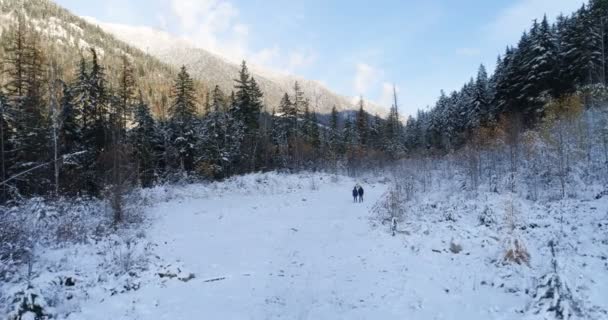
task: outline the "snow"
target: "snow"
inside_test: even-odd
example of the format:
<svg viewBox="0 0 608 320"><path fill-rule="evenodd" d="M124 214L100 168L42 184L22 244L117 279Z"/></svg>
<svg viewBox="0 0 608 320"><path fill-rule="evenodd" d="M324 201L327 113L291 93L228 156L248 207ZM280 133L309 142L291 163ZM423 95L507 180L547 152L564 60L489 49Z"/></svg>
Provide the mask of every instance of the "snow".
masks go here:
<svg viewBox="0 0 608 320"><path fill-rule="evenodd" d="M389 186L382 177L353 179L346 177L311 173L292 175L268 173L231 178L224 182L175 186L163 186L138 191L147 221L140 230L126 230L112 236L90 242L40 250L33 287L42 288L39 294L50 300L49 307L61 319L483 319L552 319L546 307L564 295L563 308L581 310L578 318L607 319L608 256L608 199L590 197L542 203L523 200L512 194L480 193L474 196L464 191L454 191L454 181L443 181L405 203L405 215L398 223L396 236L391 236L390 223L385 223L377 205L387 198ZM513 239L521 241L530 254L529 264L504 263L505 253ZM364 203L352 203L351 190L357 182L366 189ZM557 272L553 271L549 240L556 240ZM561 280L557 295L546 298L551 291L544 284ZM512 207L512 229L503 213ZM24 288L16 285L5 291L11 294Z"/></svg>

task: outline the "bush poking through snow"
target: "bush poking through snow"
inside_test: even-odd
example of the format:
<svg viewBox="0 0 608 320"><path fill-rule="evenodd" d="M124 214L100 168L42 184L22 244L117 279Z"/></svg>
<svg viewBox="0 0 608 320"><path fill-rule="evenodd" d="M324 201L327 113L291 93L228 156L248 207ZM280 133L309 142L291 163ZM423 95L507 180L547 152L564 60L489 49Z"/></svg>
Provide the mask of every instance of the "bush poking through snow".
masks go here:
<svg viewBox="0 0 608 320"><path fill-rule="evenodd" d="M402 186L395 184L386 192L374 206L372 210L378 217L382 222L389 222L392 224L393 219L400 221L402 220L405 214L405 210L406 198L404 194L404 190Z"/></svg>
<svg viewBox="0 0 608 320"><path fill-rule="evenodd" d="M10 311L8 315L8 320L24 320L28 319L43 320L50 319L49 312L46 302L38 290L31 288L29 288L24 291L20 291L15 294L13 300L13 310Z"/></svg>
<svg viewBox="0 0 608 320"><path fill-rule="evenodd" d="M478 218L479 222L479 225L482 225L486 227L490 227L496 223L494 212L492 209L487 206L485 206L484 210L481 212Z"/></svg>
<svg viewBox="0 0 608 320"><path fill-rule="evenodd" d="M550 318L565 320L571 319L582 316L582 311L579 306L578 302L575 301L571 290L565 281L555 272L551 272L541 278L533 296L534 302L530 309L533 314L538 315L542 315L542 319L548 319L547 314L551 315Z"/></svg>
<svg viewBox="0 0 608 320"><path fill-rule="evenodd" d="M167 278L172 279L176 278L181 281L183 282L187 282L195 278L195 274L183 271L180 267L176 267L171 265L167 265L169 266L164 267L164 271L157 273L160 278Z"/></svg>
<svg viewBox="0 0 608 320"><path fill-rule="evenodd" d="M452 253L457 254L461 252L463 250L462 245L456 243L452 240L450 243L450 248L449 248Z"/></svg>
<svg viewBox="0 0 608 320"><path fill-rule="evenodd" d="M552 318L562 320L566 320L580 318L591 318L583 315L583 311L579 302L574 298L573 294L566 281L559 275L558 270L557 259L554 241L550 241L549 245L551 249L553 270L540 279L533 297L534 301L528 309L535 315L542 319L547 319Z"/></svg>
<svg viewBox="0 0 608 320"><path fill-rule="evenodd" d="M0 282L11 282L15 271L15 267L26 261L29 252L30 242L28 239L27 220L25 215L18 211L0 208Z"/></svg>

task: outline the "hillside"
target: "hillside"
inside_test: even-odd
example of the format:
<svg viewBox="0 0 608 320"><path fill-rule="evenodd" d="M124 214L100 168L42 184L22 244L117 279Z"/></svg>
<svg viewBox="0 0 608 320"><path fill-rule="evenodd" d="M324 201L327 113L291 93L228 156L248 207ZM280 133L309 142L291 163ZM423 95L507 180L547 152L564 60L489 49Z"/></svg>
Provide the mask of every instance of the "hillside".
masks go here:
<svg viewBox="0 0 608 320"><path fill-rule="evenodd" d="M163 102L169 94L169 90L176 73L176 69L141 51L128 45L102 30L50 1L44 0L2 0L0 4L0 31L4 31L16 24L17 18L21 14L28 25L39 32L42 38L42 45L47 56L52 58L62 69L62 79L72 79L75 70L82 55L87 55L90 48L96 49L104 64L109 70L108 75L111 81L115 81L118 74L118 70L123 55L128 56L136 72L137 81L145 96L151 103L156 114L162 114L166 111Z"/></svg>
<svg viewBox="0 0 608 320"><path fill-rule="evenodd" d="M64 69L64 78L70 79L82 54L86 55L89 48L95 48L102 58L102 62L111 70L120 66L120 60L123 55L127 55L134 65L140 86L146 98L150 101L155 113L162 116L166 114L166 100L170 93L170 87L179 67L185 64L198 82L199 101L204 101L207 90L218 84L226 93L231 91L240 67L202 49L194 47L188 43L177 39L168 34L148 28L102 23L81 18L48 0L3 0L0 4L0 31L6 30L12 25L16 23L18 12L23 12L26 22L42 34L43 44L60 65L72 67ZM328 113L334 105L340 110L354 109L353 99L335 94L317 82L289 75L282 75L264 72L265 76L257 74L254 66L253 73L265 95L265 103L269 111L278 105L281 98L285 92L292 92L295 81L299 82L307 97L320 113ZM372 103L367 103L368 112L386 115L387 110ZM108 72L110 76L118 73Z"/></svg>
<svg viewBox="0 0 608 320"><path fill-rule="evenodd" d="M185 65L192 73L194 77L208 83L218 84L226 93L233 89L233 81L237 76L240 66L212 53L197 47L185 40L179 39L165 32L146 27L139 27L101 22L91 18L86 18L87 20L125 42L130 44L173 66L178 67ZM331 91L317 81L304 79L300 77L272 72L260 67L250 66L251 71L265 94L266 107L273 108L279 105L280 100L285 92L292 93L295 81L299 82L306 96L311 102L313 106L317 106L317 112L324 113L329 113L333 105L342 111L354 108L353 98L342 96ZM366 106L367 111L372 114L377 113L383 116L387 114L388 109L367 101Z"/></svg>

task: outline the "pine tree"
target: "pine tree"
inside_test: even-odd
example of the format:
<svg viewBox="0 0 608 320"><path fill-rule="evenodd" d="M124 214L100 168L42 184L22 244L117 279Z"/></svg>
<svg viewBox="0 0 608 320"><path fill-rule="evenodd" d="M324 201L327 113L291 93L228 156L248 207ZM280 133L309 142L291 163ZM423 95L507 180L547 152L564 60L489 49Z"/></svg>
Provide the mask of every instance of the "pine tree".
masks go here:
<svg viewBox="0 0 608 320"><path fill-rule="evenodd" d="M2 192L0 195L0 203L3 203L8 200L8 187L5 182L8 178L8 169L11 164L11 149L10 141L12 140L13 130L11 123L12 121L10 111L10 107L7 99L0 89L0 172L2 184Z"/></svg>
<svg viewBox="0 0 608 320"><path fill-rule="evenodd" d="M382 150L383 148L384 137L383 132L384 125L381 117L376 113L372 118L370 122L368 133L368 145L373 149L378 150Z"/></svg>
<svg viewBox="0 0 608 320"><path fill-rule="evenodd" d="M212 107L211 94L208 89L205 94L204 109L204 114L208 114L212 111Z"/></svg>
<svg viewBox="0 0 608 320"><path fill-rule="evenodd" d="M75 98L81 101L82 105L81 107L83 116L87 121L83 126L83 142L89 149L96 160L100 153L109 145L110 137L107 137L109 120L109 98L107 88L105 72L105 68L99 63L97 54L95 50L91 48L91 67L90 71L84 79L85 83L80 85L79 88L84 88L83 92L78 93L82 96Z"/></svg>
<svg viewBox="0 0 608 320"><path fill-rule="evenodd" d="M259 129L259 120L261 112L264 110L263 99L263 94L260 88L255 79L256 78L251 77L249 85L250 94L251 100L250 111L250 115L248 118L246 123L251 131L255 131Z"/></svg>
<svg viewBox="0 0 608 320"><path fill-rule="evenodd" d="M177 162L179 163L182 170L189 172L193 170L194 163L196 139L194 130L196 119L196 101L193 81L183 65L175 81L172 91L172 97L173 101L169 111L170 116L169 125L171 132L171 138L172 144L176 151Z"/></svg>
<svg viewBox="0 0 608 320"><path fill-rule="evenodd" d="M602 44L601 31L597 29L597 24L594 22L592 12L584 5L568 21L568 25L565 27L561 36L563 49L561 51L561 57L567 78L574 80L575 84L581 86L596 83L600 75L598 71L602 65L601 57L602 55L601 48Z"/></svg>
<svg viewBox="0 0 608 320"><path fill-rule="evenodd" d="M317 116L316 112L312 111L310 118L310 127L309 136L310 142L315 151L315 152L319 150L321 146L321 135L319 129L319 125Z"/></svg>
<svg viewBox="0 0 608 320"><path fill-rule="evenodd" d="M214 88L211 98L210 104L209 111L216 112L224 111L225 107L225 98L223 93L218 85L217 84Z"/></svg>
<svg viewBox="0 0 608 320"><path fill-rule="evenodd" d="M8 94L9 106L7 114L11 115L14 135L11 136L12 154L13 160L7 174L18 174L22 172L30 172L18 181L18 188L26 194L41 193L45 191L48 181L45 176L49 168L43 165L49 158L48 115L44 97L45 79L45 58L40 47L38 35L30 31L26 27L22 17L18 17L18 27L10 34L5 50L6 56L4 60L8 80L6 90ZM27 178L35 174L39 178L39 182L33 183Z"/></svg>
<svg viewBox="0 0 608 320"><path fill-rule="evenodd" d="M74 106L81 115L81 140L84 153L78 160L78 164L83 176L82 182L84 190L91 194L98 194L101 190L106 171L102 166L100 162L102 153L107 150L111 143L110 134L110 119L109 104L110 100L108 94L104 67L99 64L97 53L94 49L90 49L91 54L90 71L88 69L84 59L81 59L80 66L77 72L76 80L71 90Z"/></svg>
<svg viewBox="0 0 608 320"><path fill-rule="evenodd" d="M28 55L27 32L25 22L23 17L19 14L16 28L9 30L4 48L5 56L3 60L7 67L5 71L8 77L8 81L5 87L7 92L8 97L16 97L21 98L26 94L27 86L27 63Z"/></svg>
<svg viewBox="0 0 608 320"><path fill-rule="evenodd" d="M392 106L383 131L384 142L383 149L392 157L396 157L400 156L403 150L403 129L402 124L399 118L399 108L397 98L397 91L395 85L393 88L393 97L394 101Z"/></svg>
<svg viewBox="0 0 608 320"><path fill-rule="evenodd" d="M230 114L236 123L240 123L244 125L243 132L243 140L240 144L242 148L241 153L241 164L240 168L243 172L256 170L257 164L260 158L259 149L259 126L260 114L263 109L263 95L256 81L250 75L245 61L243 61L238 79L235 79L235 88L234 99L230 109Z"/></svg>
<svg viewBox="0 0 608 320"><path fill-rule="evenodd" d="M122 59L121 73L119 81L119 86L117 94L119 99L118 107L116 111L115 111L121 136L119 137L121 140L126 132L128 122L132 121L133 115L133 106L135 103L135 90L136 84L133 69L127 56L123 54Z"/></svg>
<svg viewBox="0 0 608 320"><path fill-rule="evenodd" d="M313 124L312 115L310 111L310 106L308 102L307 100L304 106L302 118L302 126L301 135L303 139L305 142L310 144Z"/></svg>
<svg viewBox="0 0 608 320"><path fill-rule="evenodd" d="M202 157L203 161L201 168L199 168L206 177L217 179L225 177L230 174L230 167L239 157L243 131L243 125L232 118L230 114L222 111L223 99L224 94L217 85L213 92L211 103L211 112L204 117L203 123L200 134L201 138L200 147L203 151Z"/></svg>
<svg viewBox="0 0 608 320"><path fill-rule="evenodd" d="M241 67L238 79L233 80L236 82L235 87L236 91L234 94L234 103L231 111L234 118L242 122L245 126L244 130L246 134L251 134L255 132L259 126L259 115L262 109L262 94L256 81L251 76L249 72L245 61L243 61Z"/></svg>
<svg viewBox="0 0 608 320"><path fill-rule="evenodd" d="M59 131L61 150L61 154L69 155L79 151L82 146L81 137L82 133L82 129L80 121L82 116L80 110L74 106L74 98L71 89L67 84L63 83L62 86L62 90L63 94L60 103L60 126Z"/></svg>
<svg viewBox="0 0 608 320"><path fill-rule="evenodd" d="M356 145L358 141L357 140L356 128L353 124L353 122L350 117L347 117L344 123L344 126L342 132L344 152L345 152L352 149L354 145Z"/></svg>
<svg viewBox="0 0 608 320"><path fill-rule="evenodd" d="M469 117L470 122L469 126L472 128L476 128L487 124L490 119L490 103L489 82L487 73L484 65L480 65L474 87L472 99L472 106Z"/></svg>
<svg viewBox="0 0 608 320"><path fill-rule="evenodd" d="M149 187L153 185L155 178L155 173L158 161L156 152L160 147L161 142L156 129L156 124L150 112L149 106L144 102L141 93L139 100L134 109L133 126L129 133L129 141L132 147L133 155L136 165L138 180L142 187Z"/></svg>
<svg viewBox="0 0 608 320"><path fill-rule="evenodd" d="M331 112L330 121L330 129L335 132L337 132L339 127L339 117L337 109L335 105L332 108Z"/></svg>
<svg viewBox="0 0 608 320"><path fill-rule="evenodd" d="M299 83L296 81L294 85L293 108L293 114L295 115L296 119L300 118L305 108L308 103L305 97L305 95ZM299 135L302 130L299 121L296 120L296 131Z"/></svg>
<svg viewBox="0 0 608 320"><path fill-rule="evenodd" d="M294 106L286 92L281 100L278 108L280 113L273 129L273 140L277 147L283 165L286 166L288 161L294 156L294 145L297 132L297 115Z"/></svg>
<svg viewBox="0 0 608 320"><path fill-rule="evenodd" d="M545 103L543 97L547 97L552 95L556 86L558 71L558 66L556 41L551 28L545 16L541 23L535 26L533 30L531 41L530 57L528 57L528 64L525 66L528 71L527 79L528 87L530 97L538 97L542 100L532 98L528 98L530 105L525 111L535 124L542 116L542 108Z"/></svg>
<svg viewBox="0 0 608 320"><path fill-rule="evenodd" d="M357 143L361 146L366 146L368 138L368 118L367 114L364 109L364 102L362 96L359 101L359 109L356 116L356 135L358 140Z"/></svg>

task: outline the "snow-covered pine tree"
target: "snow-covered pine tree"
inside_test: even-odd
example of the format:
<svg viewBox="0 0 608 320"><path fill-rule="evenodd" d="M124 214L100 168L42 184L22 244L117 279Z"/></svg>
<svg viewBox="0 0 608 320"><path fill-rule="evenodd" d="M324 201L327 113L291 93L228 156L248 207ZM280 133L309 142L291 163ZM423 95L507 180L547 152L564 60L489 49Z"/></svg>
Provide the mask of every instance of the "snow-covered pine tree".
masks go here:
<svg viewBox="0 0 608 320"><path fill-rule="evenodd" d="M132 155L137 171L137 180L142 187L148 187L152 186L156 178L156 169L158 161L156 152L159 148L161 144L155 121L151 114L149 107L143 100L141 93L139 100L134 109L133 120L133 127L129 132L128 138L131 145Z"/></svg>
<svg viewBox="0 0 608 320"><path fill-rule="evenodd" d="M314 109L310 116L310 120L309 122L310 128L309 135L310 143L312 146L315 152L318 152L322 144L321 137L317 115L316 111Z"/></svg>
<svg viewBox="0 0 608 320"><path fill-rule="evenodd" d="M280 162L283 166L287 166L288 162L291 161L293 145L292 145L296 135L297 116L294 111L295 109L287 93L285 93L278 106L279 114L275 122L272 135L273 137L273 141L277 148Z"/></svg>
<svg viewBox="0 0 608 320"><path fill-rule="evenodd" d="M486 125L489 122L490 104L489 83L487 71L482 63L479 68L473 91L472 102L472 107L469 115L470 127L475 128Z"/></svg>
<svg viewBox="0 0 608 320"><path fill-rule="evenodd" d="M99 162L101 153L112 143L109 134L110 117L109 106L109 98L107 90L105 71L104 67L100 65L96 51L91 48L91 67L89 72L85 60L81 59L80 66L77 72L76 80L71 89L74 106L81 115L81 137L83 154L78 159L80 169L84 178L80 180L86 193L97 194L101 191L103 182L104 171Z"/></svg>
<svg viewBox="0 0 608 320"><path fill-rule="evenodd" d="M529 105L524 111L525 116L535 123L542 117L542 108L547 97L551 96L556 85L558 65L556 41L551 28L545 16L540 24L535 24L531 33L531 45L527 65L524 67L528 70L526 81L527 85L526 89L529 96L527 99Z"/></svg>
<svg viewBox="0 0 608 320"><path fill-rule="evenodd" d="M335 162L337 160L343 149L342 147L343 139L341 134L339 118L339 114L335 105L334 104L331 111L329 123L329 128L326 130L324 130L325 142L329 151L328 156L329 160Z"/></svg>
<svg viewBox="0 0 608 320"><path fill-rule="evenodd" d="M369 125L368 116L364 108L364 102L361 96L358 103L358 110L355 122L357 142L359 146L366 146L368 142L368 127Z"/></svg>
<svg viewBox="0 0 608 320"><path fill-rule="evenodd" d="M213 91L210 107L211 111L205 115L200 131L201 138L199 142L200 148L203 152L201 156L201 162L198 167L199 171L208 178L216 179L225 177L229 175L230 167L238 158L240 147L240 141L243 129L242 125L231 118L231 114L222 111L224 95L217 85Z"/></svg>
<svg viewBox="0 0 608 320"><path fill-rule="evenodd" d="M61 153L68 155L79 151L82 146L81 143L81 139L82 129L80 121L82 117L81 110L75 107L74 103L74 99L71 88L66 84L62 82L62 96L60 102L60 124L59 132L61 149Z"/></svg>
<svg viewBox="0 0 608 320"><path fill-rule="evenodd" d="M12 118L10 114L10 107L7 99L0 89L0 175L2 184L0 198L0 203L4 203L8 198L8 186L5 182L8 177L8 169L11 164L11 147L10 142L14 133L11 123L12 123Z"/></svg>
<svg viewBox="0 0 608 320"><path fill-rule="evenodd" d="M368 135L368 143L369 147L375 150L382 150L384 137L383 132L383 121L381 117L376 113L369 122Z"/></svg>
<svg viewBox="0 0 608 320"><path fill-rule="evenodd" d="M137 102L136 99L136 83L133 68L129 59L126 55L122 55L122 62L120 74L119 85L117 92L118 99L119 99L116 112L117 122L120 135L120 140L124 139L129 122L133 121L133 108L140 105L141 101ZM140 92L140 100L142 99Z"/></svg>
<svg viewBox="0 0 608 320"><path fill-rule="evenodd" d="M258 101L253 101L261 97L253 97L252 92L260 90L255 81L252 82L252 78L249 72L245 61L243 61L241 67L238 78L234 80L235 82L234 103L231 107L231 112L234 118L242 122L246 126L244 131L249 134L257 129L260 109L258 109L259 105ZM256 83L256 88L252 88L252 83Z"/></svg>
<svg viewBox="0 0 608 320"><path fill-rule="evenodd" d="M169 125L172 148L177 152L173 156L179 165L179 169L186 173L191 172L194 168L196 137L195 133L196 117L196 101L193 81L184 65L178 74L172 89L172 103L169 109Z"/></svg>
<svg viewBox="0 0 608 320"><path fill-rule="evenodd" d="M8 78L6 89L8 95L9 107L14 126L14 134L11 143L13 147L13 159L7 176L29 172L17 181L17 188L26 195L43 193L48 190L50 168L44 164L49 160L49 141L47 115L45 103L45 72L46 62L39 43L39 35L28 29L22 17L19 16L16 28L9 33L7 44L4 49L6 55L4 59L6 73ZM39 178L36 182L31 178L34 174Z"/></svg>
<svg viewBox="0 0 608 320"><path fill-rule="evenodd" d="M601 77L602 55L602 32L598 28L602 20L595 20L592 12L587 6L583 5L567 22L563 27L561 38L562 44L561 57L567 78L572 80L575 85L582 86L597 83Z"/></svg>
<svg viewBox="0 0 608 320"><path fill-rule="evenodd" d="M264 108L263 103L263 94L256 81L250 74L245 61L243 61L238 78L234 80L236 92L234 94L234 99L230 109L231 116L236 123L242 123L244 126L243 131L243 140L240 144L242 148L239 168L241 172L254 171L258 165L256 165L259 155L259 143L258 134L260 114Z"/></svg>

